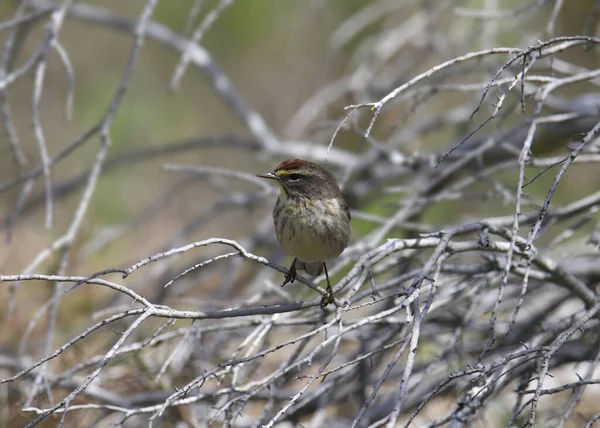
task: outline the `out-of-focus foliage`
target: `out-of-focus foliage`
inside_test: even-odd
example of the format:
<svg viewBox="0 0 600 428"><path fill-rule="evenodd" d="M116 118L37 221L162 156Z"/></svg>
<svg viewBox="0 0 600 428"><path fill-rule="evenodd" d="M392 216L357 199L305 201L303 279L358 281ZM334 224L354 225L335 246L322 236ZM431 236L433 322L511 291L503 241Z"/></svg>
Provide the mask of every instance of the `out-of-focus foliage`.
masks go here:
<svg viewBox="0 0 600 428"><path fill-rule="evenodd" d="M600 162L600 2L593 0L344 0L88 0L15 0L0 2L0 272L0 426L181 426L326 426L592 426L600 417L599 328ZM292 156L313 160L335 172L353 214L353 242L338 260L327 263L338 301L323 311L310 278L279 288L288 262L276 242L270 212L278 190L253 177Z"/></svg>

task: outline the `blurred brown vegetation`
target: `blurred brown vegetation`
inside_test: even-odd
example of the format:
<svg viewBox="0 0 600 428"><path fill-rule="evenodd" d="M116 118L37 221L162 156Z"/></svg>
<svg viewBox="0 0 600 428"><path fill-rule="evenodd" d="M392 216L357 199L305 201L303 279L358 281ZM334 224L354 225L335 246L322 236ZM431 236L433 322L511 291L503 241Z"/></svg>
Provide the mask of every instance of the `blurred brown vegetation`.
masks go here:
<svg viewBox="0 0 600 428"><path fill-rule="evenodd" d="M252 242L252 252L284 266L288 263L277 247L271 228L265 234L257 227L269 216L275 192L229 206L230 195L252 195L257 186L242 180L164 170L165 163L216 167L251 174L269 170L301 148L340 177L349 176L345 191L354 213L353 230L355 243L381 226L364 216L392 217L403 203L402 189L411 189L433 181L445 163L437 170L426 169L493 112L494 99L504 91L492 89L483 106L469 121L485 87L468 91L435 89L410 94L383 108L368 141L362 136L373 116L363 108L336 137L330 155L323 151L346 113L346 105L376 101L411 78L451 58L496 46L525 48L557 36L598 35L598 1L565 1L548 32L556 1L524 2L517 0L424 1L236 0L221 13L199 43L230 80L238 96L264 119L283 148L277 152L263 149L257 136L216 90L204 71L191 65L176 91L168 87L182 52L147 36L125 95L110 127L111 146L80 230L67 252L55 251L31 273L54 275L67 263L66 276L85 276L110 268L124 268L155 253L212 237ZM71 62L75 76L73 118L67 119L68 77L55 51L49 52L39 114L51 158L101 121L120 82L132 48L132 32L67 14L58 37ZM0 233L0 274L16 276L68 229L77 210L100 143L96 135L51 169L54 220L51 228L45 228L46 203L43 177L38 177L14 224L8 222L23 192L23 181L0 192ZM126 310L131 301L104 287L85 285L61 298L55 314L44 314L30 332L31 322L58 289L52 281L22 281L12 295L10 282L0 283L0 353L28 365L45 355L49 321L55 316L50 352L106 316L102 311L114 306ZM152 302L188 310L223 309L247 303L262 283L256 272L269 268L237 260L164 290L163 284L199 260L189 253L130 277L126 285ZM394 228L383 238L410 238L451 225L515 214L515 205L510 197L517 185L516 169L501 170L491 186L484 178L475 189L484 192L492 187L498 192L487 198L446 197L406 220L405 227ZM19 167L0 123L0 186L41 165L32 119L33 72L12 83L7 92L18 137L29 163ZM156 390L171 392L195 377L186 372L157 384L152 381L157 369L144 358L132 356L101 382L104 389L126 395ZM532 115L536 104L531 91L525 98L525 112L521 112L520 85L516 86L499 115L459 148L447 164ZM78 344L47 365L53 373L61 373L93 355L105 353L128 325L123 320ZM596 192L600 184L597 163L590 162L568 170L551 204L561 207ZM508 57L493 57L457 64L431 86L488 82ZM590 121L575 131L565 124L565 134L540 126L532 152L537 156L563 156L594 125L594 114ZM35 413L21 411L30 384L20 388L11 383L0 386L0 428L22 426L34 419ZM150 19L186 39L187 20L196 2L161 0ZM543 114L567 110L566 104L583 105L584 94L600 97L597 79L566 86L552 94ZM19 36L13 69L24 64L46 38L48 17L31 21ZM599 215L591 211L589 223L574 232L573 241L544 253L559 261L575 255L598 254L582 244L596 229ZM338 46L334 37L355 14L377 4L390 10ZM146 1L97 0L74 3L73 8L88 4L137 23ZM556 55L556 61L583 69L600 69L599 46L578 46ZM196 350L204 364L198 372L220 364L219 358L235 352L238 343L217 337L202 344L221 353ZM526 187L526 213L538 211L556 174L554 169ZM578 426L598 412L599 385L590 385L578 411L586 417L569 419L568 426ZM499 399L478 422L483 426L503 426L511 417L512 406ZM194 426L191 407L179 406L159 426ZM331 413L339 416L341 427L352 422L362 402L337 402ZM102 411L90 416L75 412L66 418L66 426L102 426ZM519 11L496 19L473 18L456 11L496 9ZM152 318L133 337L137 342L151 336L166 320ZM454 400L443 396L428 414L432 420L451 410ZM12 20L19 1L0 2L0 23ZM336 156L336 149L366 163L364 168L351 169ZM260 369L263 374L279 365L283 357L268 355ZM543 59L536 75L556 76L551 59ZM298 300L315 297L298 284L288 292ZM477 169L468 165L442 183L456 182ZM257 305L277 302L278 291L265 291ZM205 0L195 25L220 2ZM431 251L398 269L421 268ZM540 236L539 245L551 243L565 228ZM73 384L55 388L55 402L74 389ZM436 340L420 348L425 358L436 354ZM245 413L258 420L263 406L255 403ZM155 349L154 358L163 362L173 349ZM350 355L360 344L344 343L340 352ZM2 367L2 379L17 372L23 367ZM270 340L286 341L298 334L287 331ZM296 392L304 383L290 381L284 392ZM0 29L0 46L4 46L12 29ZM344 264L334 276L338 282L352 267ZM51 5L51 1L33 1L30 11ZM385 360L364 394L368 395L385 366ZM413 164L393 161L398 153L412 159ZM55 426L60 417L44 421L39 426ZM221 382L211 378L205 387L216 389ZM396 377L388 392L394 396L400 377ZM515 138L513 150L520 151L523 138ZM51 407L53 403L41 397L38 407ZM490 317L478 319L480 333ZM274 272L262 282L281 280ZM528 179L540 170L528 167ZM310 99L323 109L305 106ZM518 74L520 63L506 70ZM402 29L385 40L382 34ZM359 249L348 257L356 262Z"/></svg>

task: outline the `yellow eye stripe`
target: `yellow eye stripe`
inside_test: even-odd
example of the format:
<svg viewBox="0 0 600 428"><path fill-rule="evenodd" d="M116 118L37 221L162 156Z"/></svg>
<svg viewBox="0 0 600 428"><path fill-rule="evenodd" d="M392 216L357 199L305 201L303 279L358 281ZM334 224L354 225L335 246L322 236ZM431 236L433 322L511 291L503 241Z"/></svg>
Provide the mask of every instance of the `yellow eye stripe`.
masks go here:
<svg viewBox="0 0 600 428"><path fill-rule="evenodd" d="M297 171L298 170L278 170L273 173L278 177L288 175L294 173L302 175L306 175L305 173Z"/></svg>

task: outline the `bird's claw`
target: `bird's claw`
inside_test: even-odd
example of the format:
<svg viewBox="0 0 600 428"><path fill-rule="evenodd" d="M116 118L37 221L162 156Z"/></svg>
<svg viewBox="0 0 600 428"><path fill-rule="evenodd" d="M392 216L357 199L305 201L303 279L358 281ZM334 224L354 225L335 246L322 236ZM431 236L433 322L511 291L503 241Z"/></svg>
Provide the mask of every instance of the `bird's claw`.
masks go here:
<svg viewBox="0 0 600 428"><path fill-rule="evenodd" d="M327 306L332 303L334 303L334 298L333 291L331 287L327 287L326 294L322 297L320 305L321 308L325 308Z"/></svg>
<svg viewBox="0 0 600 428"><path fill-rule="evenodd" d="M284 278L284 282L282 283L281 287L285 286L288 283L293 283L296 278L297 274L295 266L295 263L293 263L288 272L285 276Z"/></svg>

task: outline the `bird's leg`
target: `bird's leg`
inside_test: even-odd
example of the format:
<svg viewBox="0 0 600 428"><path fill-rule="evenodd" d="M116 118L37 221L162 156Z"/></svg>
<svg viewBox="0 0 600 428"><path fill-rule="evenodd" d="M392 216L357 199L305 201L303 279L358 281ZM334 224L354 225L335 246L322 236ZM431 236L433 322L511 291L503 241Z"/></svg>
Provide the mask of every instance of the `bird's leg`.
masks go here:
<svg viewBox="0 0 600 428"><path fill-rule="evenodd" d="M297 274L295 265L297 260L295 257L289 269L287 274L285 276L283 284L280 286L282 287L286 285L289 282L293 283L295 279Z"/></svg>
<svg viewBox="0 0 600 428"><path fill-rule="evenodd" d="M327 282L327 286L326 293L322 298L320 306L323 308L327 306L329 304L334 302L334 296L332 287L329 280L327 268L325 263L323 263L323 265L326 277Z"/></svg>

